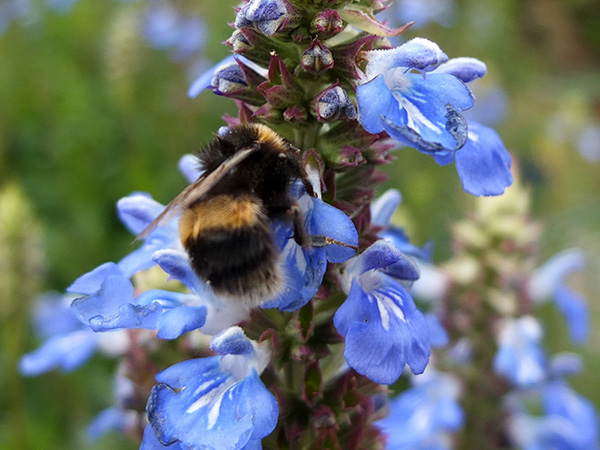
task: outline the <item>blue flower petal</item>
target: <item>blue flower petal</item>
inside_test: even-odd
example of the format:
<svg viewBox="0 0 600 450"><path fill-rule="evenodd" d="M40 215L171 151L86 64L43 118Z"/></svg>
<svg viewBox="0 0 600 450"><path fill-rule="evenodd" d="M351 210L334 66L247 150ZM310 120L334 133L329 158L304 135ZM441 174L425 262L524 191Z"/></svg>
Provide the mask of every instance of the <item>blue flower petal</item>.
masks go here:
<svg viewBox="0 0 600 450"><path fill-rule="evenodd" d="M152 256L158 250L180 247L177 221L173 220L154 229L148 237L144 239L142 246L123 258L117 265L128 278L138 271L147 269L155 265ZM166 208L145 193L135 193L120 200L117 205L118 213L121 220L131 232L137 235L142 231Z"/></svg>
<svg viewBox="0 0 600 450"><path fill-rule="evenodd" d="M511 158L497 133L493 130L477 123L471 123L469 129L469 138L465 146L455 153L455 165L465 191L473 195L481 196L501 195L507 187L511 185L513 180L510 169L511 163Z"/></svg>
<svg viewBox="0 0 600 450"><path fill-rule="evenodd" d="M137 192L121 199L117 203L117 213L119 218L132 234L137 235L142 231L164 210L164 206L153 199L149 194Z"/></svg>
<svg viewBox="0 0 600 450"><path fill-rule="evenodd" d="M402 197L400 191L393 189L389 189L371 204L371 224L387 228L396 209L400 204Z"/></svg>
<svg viewBox="0 0 600 450"><path fill-rule="evenodd" d="M347 301L339 308L334 317L334 324L337 330L346 337L344 356L349 366L377 383L388 384L395 382L402 373L407 363L414 374L423 373L429 360L430 348L427 324L424 317L417 309L408 292L398 283L384 274L373 273L366 279L362 279L361 283L369 285L367 293L355 279L352 285Z"/></svg>
<svg viewBox="0 0 600 450"><path fill-rule="evenodd" d="M85 363L93 354L97 347L98 336L89 329L82 329L70 333L54 336L49 339L40 347L34 351L23 356L19 363L19 369L22 374L29 376L33 376L41 374L56 368L60 368L65 372L71 371Z"/></svg>
<svg viewBox="0 0 600 450"><path fill-rule="evenodd" d="M367 131L374 134L384 131L384 124L383 117L394 123L402 124L407 123L407 114L405 109L400 106L386 85L383 75L379 75L372 80L357 87L356 95L361 124Z"/></svg>
<svg viewBox="0 0 600 450"><path fill-rule="evenodd" d="M67 288L67 292L88 295L96 293L101 287L107 277L112 276L123 277L123 273L116 263L109 262L101 265L89 272L81 276Z"/></svg>
<svg viewBox="0 0 600 450"><path fill-rule="evenodd" d="M138 249L133 251L118 262L118 266L119 268L125 276L130 277L139 271L151 268L156 264L152 257L157 250L164 248L163 246L149 245L143 245Z"/></svg>
<svg viewBox="0 0 600 450"><path fill-rule="evenodd" d="M380 235L385 240L391 241L398 250L404 254L426 261L431 261L432 253L432 247L433 243L430 241L420 248L410 243L410 241L403 228L393 226L389 226L387 230L383 231Z"/></svg>
<svg viewBox="0 0 600 450"><path fill-rule="evenodd" d="M546 417L560 418L565 425L556 431L555 439L548 448L583 449L595 450L599 449L598 440L598 416L593 404L587 399L573 391L566 383L559 381L547 384L543 393L543 403Z"/></svg>
<svg viewBox="0 0 600 450"><path fill-rule="evenodd" d="M109 316L99 315L90 318L89 323L90 327L95 331L100 332L121 329L131 329L135 328L154 329L158 329L158 322L163 313L162 309L158 303L143 306L127 303L120 306L117 312Z"/></svg>
<svg viewBox="0 0 600 450"><path fill-rule="evenodd" d="M36 301L33 314L34 329L37 335L43 338L48 338L56 335L65 334L82 328L82 324L75 316L69 307L75 297L73 296L51 292L41 295Z"/></svg>
<svg viewBox="0 0 600 450"><path fill-rule="evenodd" d="M554 291L555 302L559 310L563 315L567 323L570 337L572 341L579 344L583 343L587 339L589 332L589 317L587 304L583 298L563 284L559 284Z"/></svg>
<svg viewBox="0 0 600 450"><path fill-rule="evenodd" d="M190 184L196 181L203 171L202 171L198 157L195 155L190 154L186 154L180 158L178 165L180 171L185 177Z"/></svg>
<svg viewBox="0 0 600 450"><path fill-rule="evenodd" d="M334 325L337 330L342 336L346 336L348 333L351 325L358 320L362 320L367 321L370 316L370 304L363 299L364 293L357 279L352 281L352 283L348 297L344 303L336 312L334 319Z"/></svg>
<svg viewBox="0 0 600 450"><path fill-rule="evenodd" d="M472 94L465 84L457 78L448 74L428 74L425 80L420 74L404 73L397 69L385 74L385 84L400 105L406 112L406 120L399 121L393 117L388 117L385 110L381 112L385 130L395 139L407 145L426 153L433 153L458 150L466 143L468 135L466 121L460 112L473 106L474 98ZM381 110L379 105L373 104L372 108Z"/></svg>
<svg viewBox="0 0 600 450"><path fill-rule="evenodd" d="M168 274L170 275L170 279L175 279L180 281L191 290L199 294L204 292L207 289L203 286L203 282L199 279L191 268L187 254L182 251L168 249L156 251L153 257L154 261Z"/></svg>
<svg viewBox="0 0 600 450"><path fill-rule="evenodd" d="M403 255L394 245L391 241L382 239L375 242L361 254L348 263L346 272L349 277L357 276L371 270L380 269L386 270L388 274L398 278L402 278L407 274L409 281L418 278L418 270L415 264Z"/></svg>
<svg viewBox="0 0 600 450"><path fill-rule="evenodd" d="M566 378L564 377L580 374L583 368L583 360L581 356L577 354L568 352L563 352L553 355L550 364L549 372L551 377L556 378Z"/></svg>
<svg viewBox="0 0 600 450"><path fill-rule="evenodd" d="M463 82L467 83L484 76L487 72L487 67L483 62L475 58L467 57L461 57L457 58L453 58L442 64L431 73L445 73L450 74L458 78Z"/></svg>
<svg viewBox="0 0 600 450"><path fill-rule="evenodd" d="M352 246L358 246L358 234L354 225L349 217L342 211L328 204L317 198L312 198L313 207L307 220L308 224L307 231L310 235L321 235ZM332 244L324 247L327 260L333 263L339 263L344 262L355 254L355 250L351 248Z"/></svg>
<svg viewBox="0 0 600 450"><path fill-rule="evenodd" d="M158 439L151 425L149 424L144 428L143 439L139 450L186 450L181 446L177 443L170 445L163 445Z"/></svg>
<svg viewBox="0 0 600 450"><path fill-rule="evenodd" d="M207 311L207 306L201 306L194 307L190 306L181 306L164 311L157 322L158 337L162 339L175 339L187 332L200 328L206 323Z"/></svg>
<svg viewBox="0 0 600 450"><path fill-rule="evenodd" d="M92 295L74 300L71 307L75 314L84 324L89 325L89 320L93 317L100 315L111 315L115 313L121 305L128 303L133 303L133 298L134 290L130 280L122 275L109 275L102 283L99 289Z"/></svg>
<svg viewBox="0 0 600 450"><path fill-rule="evenodd" d="M401 68L405 71L408 69L412 69L425 72L433 70L440 64L448 60L447 56L436 43L423 38L414 38L398 47L387 50L375 50L367 52L368 65L366 75L370 79L379 74L382 74L396 68Z"/></svg>
<svg viewBox="0 0 600 450"><path fill-rule="evenodd" d="M522 316L521 318L508 320L505 324L498 338L498 350L494 358L493 367L495 372L505 377L517 387L530 387L543 380L547 373L545 354L539 343L542 335L542 331L538 321L530 316Z"/></svg>
<svg viewBox="0 0 600 450"><path fill-rule="evenodd" d="M585 265L585 253L579 249L567 249L555 255L538 268L536 270L528 282L527 291L532 300L538 302L546 300L552 296L559 285L563 284L566 277L572 273L581 270Z"/></svg>
<svg viewBox="0 0 600 450"><path fill-rule="evenodd" d="M282 251L280 258L285 279L283 291L272 300L262 305L263 308L272 308L276 307L283 311L293 311L305 305L317 292L322 282L326 270L327 262L325 248L318 248L306 249L298 246L291 238Z"/></svg>
<svg viewBox="0 0 600 450"><path fill-rule="evenodd" d="M256 439L258 440L251 440L240 450L262 450L262 444L260 439Z"/></svg>
<svg viewBox="0 0 600 450"><path fill-rule="evenodd" d="M390 415L376 423L381 427L387 438L388 447L394 449L429 449L440 448L446 450L450 447L442 446L438 447L438 441L436 437L459 429L464 421L464 415L458 401L460 391L459 382L450 375L429 371L414 381L415 385L390 401Z"/></svg>
<svg viewBox="0 0 600 450"><path fill-rule="evenodd" d="M230 327L212 338L210 346L211 349L221 355L225 355L229 354L234 355L242 355L251 356L254 352L254 348L250 339L248 339L241 328L236 326L237 327Z"/></svg>
<svg viewBox="0 0 600 450"><path fill-rule="evenodd" d="M278 410L275 399L262 383L255 370L251 369L250 373L244 380L236 381L219 367L220 356L185 361L169 368L157 375L158 385L153 388L147 406L149 420L161 443L168 445L178 442L185 448L241 449L251 440L261 439L273 431L277 422Z"/></svg>
<svg viewBox="0 0 600 450"><path fill-rule="evenodd" d="M445 329L437 316L433 313L429 313L425 315L427 323L430 338L430 342L431 346L436 348L445 347L449 342L449 338L447 333Z"/></svg>
<svg viewBox="0 0 600 450"><path fill-rule="evenodd" d="M107 408L99 413L88 426L87 433L90 440L94 441L113 431L118 431L124 433L133 429L139 419L136 412L117 408Z"/></svg>

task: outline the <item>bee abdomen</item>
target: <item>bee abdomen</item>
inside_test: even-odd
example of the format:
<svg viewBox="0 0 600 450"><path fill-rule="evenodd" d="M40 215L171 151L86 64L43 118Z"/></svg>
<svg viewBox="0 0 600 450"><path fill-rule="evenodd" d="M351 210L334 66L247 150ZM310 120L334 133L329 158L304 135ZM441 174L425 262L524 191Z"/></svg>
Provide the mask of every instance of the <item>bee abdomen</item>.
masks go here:
<svg viewBox="0 0 600 450"><path fill-rule="evenodd" d="M269 298L277 292L280 284L280 274L278 269L276 252L270 235L265 235L264 230L253 228L239 229L234 233L227 231L217 232L188 241L186 247L190 256L192 266L199 277L209 282L212 288L217 295L229 297L236 297L258 303Z"/></svg>
<svg viewBox="0 0 600 450"><path fill-rule="evenodd" d="M278 253L272 237L269 220L263 210L262 205L252 198L238 198L222 195L196 205L185 212L180 221L180 231L182 242L188 253L192 267L198 276L209 283L216 294L225 297L231 297L257 305L275 296L281 288L281 272L277 263Z"/></svg>

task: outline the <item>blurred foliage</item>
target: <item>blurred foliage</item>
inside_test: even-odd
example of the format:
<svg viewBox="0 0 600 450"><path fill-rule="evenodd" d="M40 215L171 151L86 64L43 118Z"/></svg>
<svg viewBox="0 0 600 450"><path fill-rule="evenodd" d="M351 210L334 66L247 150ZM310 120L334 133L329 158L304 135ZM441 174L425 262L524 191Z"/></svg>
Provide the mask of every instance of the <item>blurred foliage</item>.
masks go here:
<svg viewBox="0 0 600 450"><path fill-rule="evenodd" d="M186 96L194 64L216 62L228 53L221 43L232 33L226 22L233 20L232 2L175 1L176 5L204 18L210 37L201 61L173 61L166 52L150 48L139 34L141 2L81 0L63 14L43 7L35 20L12 23L0 38L0 190L24 205L18 215L2 202L0 236L9 228L30 240L10 252L2 249L3 264L28 270L27 261L37 239L43 242L45 269L20 273L18 282L0 279L2 340L1 344L0 449L82 449L137 448L133 442L113 435L94 444L87 442L83 431L95 413L110 405L113 363L98 356L82 369L66 376L56 373L33 379L19 379L15 367L18 356L39 344L28 324L29 306L38 287L63 291L77 276L106 261L116 261L130 251L132 238L116 218L115 201L136 189L150 192L159 201L166 202L186 184L175 167L180 156L198 149L222 123L221 116L236 110L230 101L205 93L195 100ZM534 215L547 223L541 252L544 258L568 247L582 247L588 252L589 262L586 272L574 281L590 303L594 323L600 324L600 283L596 274L600 271L600 165L583 158L577 151L577 137L587 123L600 124L600 9L596 0L463 0L456 5L454 25L450 29L434 23L407 32L406 37L423 36L438 42L450 57L472 55L488 63L488 77L478 81L484 89L500 88L507 94L507 117L495 126L515 158L524 183L532 185ZM439 167L429 156L404 148L388 171L391 180L385 185L400 188L404 197L402 215L412 239L418 244L434 239L436 261L449 258L449 224L462 217L473 201L461 188L453 166ZM587 370L574 381L573 386L600 406L600 391L595 375L600 369L600 327L595 326L584 350ZM570 348L560 319L550 308L545 314L550 347L556 351Z"/></svg>

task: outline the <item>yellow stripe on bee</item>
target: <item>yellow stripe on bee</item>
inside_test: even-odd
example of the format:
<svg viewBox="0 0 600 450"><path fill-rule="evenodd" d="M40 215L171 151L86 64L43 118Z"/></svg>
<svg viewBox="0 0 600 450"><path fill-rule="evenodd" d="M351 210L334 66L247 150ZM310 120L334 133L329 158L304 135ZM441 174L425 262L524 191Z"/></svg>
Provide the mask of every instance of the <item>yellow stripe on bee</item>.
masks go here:
<svg viewBox="0 0 600 450"><path fill-rule="evenodd" d="M264 143L269 142L283 146L283 138L278 134L267 126L258 123L257 128L258 140Z"/></svg>
<svg viewBox="0 0 600 450"><path fill-rule="evenodd" d="M184 212L180 220L179 227L182 242L186 242L189 238L195 238L200 235L211 232L213 230L230 230L253 226L261 221L266 220L263 216L262 205L257 200L247 196L234 197L229 195L219 195L208 200L199 202L195 204Z"/></svg>

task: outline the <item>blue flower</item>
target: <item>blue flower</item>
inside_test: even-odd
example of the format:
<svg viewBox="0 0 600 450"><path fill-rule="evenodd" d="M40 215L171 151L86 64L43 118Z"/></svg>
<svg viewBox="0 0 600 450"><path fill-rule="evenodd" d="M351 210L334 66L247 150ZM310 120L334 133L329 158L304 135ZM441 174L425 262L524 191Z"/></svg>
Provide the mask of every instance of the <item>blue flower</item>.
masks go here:
<svg viewBox="0 0 600 450"><path fill-rule="evenodd" d="M458 402L460 394L460 387L458 381L451 375L437 372L429 368L422 376L412 378L414 386L403 392L397 398L390 400L390 415L376 423L381 427L387 438L387 448L391 450L442 449L450 450L452 447L446 435L459 429L463 424L463 412Z"/></svg>
<svg viewBox="0 0 600 450"><path fill-rule="evenodd" d="M394 139L404 144L433 155L439 164L448 164L454 160L465 191L475 195L500 195L512 182L510 167L511 159L501 140L493 130L475 123L468 125L466 119L459 113L473 107L474 97L465 84L483 76L486 72L485 64L475 58L456 58L448 61L446 55L432 42L420 38L416 38L394 49L367 52L368 63L366 74L367 81L357 88L357 98L361 123L368 132L375 133L385 131ZM415 70L423 74L410 72Z"/></svg>
<svg viewBox="0 0 600 450"><path fill-rule="evenodd" d="M205 324L208 313L208 307L200 301L200 296L157 289L149 290L135 296L132 283L114 263L106 263L79 278L69 289L87 295L73 301L71 307L79 319L95 331L106 331L119 329L138 328L157 330L159 338L174 339L186 332L200 328ZM161 263L161 253L157 251L157 260Z"/></svg>
<svg viewBox="0 0 600 450"><path fill-rule="evenodd" d="M243 449L248 444L263 438L272 432L277 423L278 409L275 398L266 388L258 376L269 362L270 352L265 343L259 344L248 339L239 327L233 327L212 338L211 349L220 354L213 357L189 360L177 364L156 375L159 384L153 388L147 406L148 418L158 440L164 445L179 444L182 448L225 449Z"/></svg>
<svg viewBox="0 0 600 450"><path fill-rule="evenodd" d="M553 380L535 393L542 396L543 416L530 415L521 401L510 411L509 422L509 432L514 444L525 450L577 450L581 449L592 450L598 450L598 418L597 413L592 403L572 390L563 380ZM530 396L526 402L531 403Z"/></svg>
<svg viewBox="0 0 600 450"><path fill-rule="evenodd" d="M542 329L538 321L530 316L524 316L518 319L506 319L498 337L498 349L493 362L494 371L505 377L517 387L529 387L543 381L547 375L547 367L545 355L539 343L542 337Z"/></svg>
<svg viewBox="0 0 600 450"><path fill-rule="evenodd" d="M368 63L366 73L366 82L357 87L357 97L360 120L364 128L371 133L379 133L385 131L396 140L426 153L447 153L456 151L467 142L467 124L460 112L473 106L474 98L466 85L454 75L445 73L429 73L448 58L435 43L421 38L415 38L396 48L389 50L378 50L367 52Z"/></svg>
<svg viewBox="0 0 600 450"><path fill-rule="evenodd" d="M430 352L429 336L427 323L424 317L416 307L412 298L401 282L410 285L418 276L418 272L412 261L405 257L389 242L380 239L360 255L348 261L343 281L348 297L334 316L334 324L339 333L346 337L344 355L349 366L377 383L388 384L394 383L402 373L407 363L414 373L422 373L428 363Z"/></svg>
<svg viewBox="0 0 600 450"><path fill-rule="evenodd" d="M532 300L540 302L553 298L556 305L564 317L567 323L570 337L575 343L581 343L585 341L589 332L589 325L588 308L585 300L565 284L565 278L573 272L580 270L584 267L585 261L583 251L572 249L557 254L536 270L528 282L527 291Z"/></svg>
<svg viewBox="0 0 600 450"><path fill-rule="evenodd" d="M102 349L107 353L113 355L122 354L127 350L128 344L127 336L122 333L111 333L102 338L79 322L70 309L69 305L73 299L73 295L49 294L40 298L34 317L35 329L45 341L38 349L23 356L18 364L20 372L28 376L34 376L58 368L65 372L74 370L89 360L98 349Z"/></svg>

